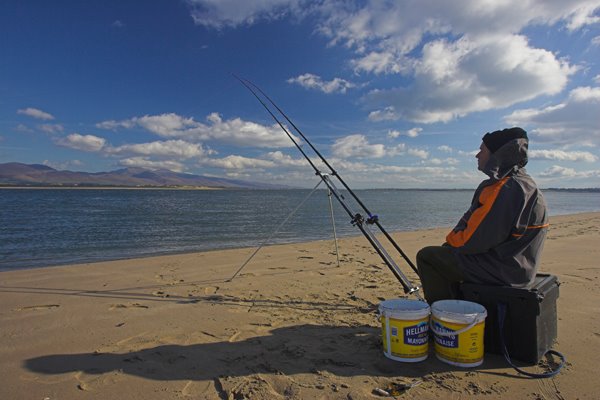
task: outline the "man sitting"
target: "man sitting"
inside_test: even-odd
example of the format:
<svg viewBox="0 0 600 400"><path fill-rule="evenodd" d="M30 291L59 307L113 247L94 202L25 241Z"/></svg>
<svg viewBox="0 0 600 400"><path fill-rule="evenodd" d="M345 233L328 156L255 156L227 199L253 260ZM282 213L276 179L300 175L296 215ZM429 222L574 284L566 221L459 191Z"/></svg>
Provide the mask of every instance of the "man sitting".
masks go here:
<svg viewBox="0 0 600 400"><path fill-rule="evenodd" d="M535 277L548 226L546 205L543 197L532 178L526 172L524 167L527 163L528 140L526 132L520 128L516 127L485 134L477 156L479 170L489 176L476 190L470 207L447 237L445 245L424 247L417 253L417 265L425 297L430 304L438 300L459 298L458 285L464 281L492 285L524 287L530 284Z"/></svg>

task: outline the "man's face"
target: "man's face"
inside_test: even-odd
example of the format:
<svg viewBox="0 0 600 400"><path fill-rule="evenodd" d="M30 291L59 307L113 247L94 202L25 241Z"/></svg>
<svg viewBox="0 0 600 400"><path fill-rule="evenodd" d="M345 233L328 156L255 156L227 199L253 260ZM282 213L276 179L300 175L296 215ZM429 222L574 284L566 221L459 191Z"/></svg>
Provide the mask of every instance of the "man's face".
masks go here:
<svg viewBox="0 0 600 400"><path fill-rule="evenodd" d="M477 154L476 157L478 161L478 170L483 171L483 169L487 163L491 155L491 153L485 144L485 143L482 142L480 146L480 150Z"/></svg>

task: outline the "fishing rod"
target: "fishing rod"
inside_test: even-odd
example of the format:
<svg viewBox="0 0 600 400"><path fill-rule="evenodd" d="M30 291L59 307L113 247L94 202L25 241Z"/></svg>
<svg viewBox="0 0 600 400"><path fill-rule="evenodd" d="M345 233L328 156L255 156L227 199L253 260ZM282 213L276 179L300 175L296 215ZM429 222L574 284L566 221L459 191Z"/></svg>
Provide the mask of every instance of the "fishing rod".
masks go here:
<svg viewBox="0 0 600 400"><path fill-rule="evenodd" d="M312 144L302 132L270 97L256 85L248 80L232 75L237 79L250 91L285 133L292 142L305 158L314 170L316 175L318 175L351 218L352 225L357 226L402 285L406 294L414 293L419 297L418 291L419 287L414 285L402 272L394 260L369 228L368 225L375 224L418 276L418 270L401 248L381 225L378 216L371 213L364 204L323 156ZM311 148L320 159L329 169L330 173L322 173L302 148L292 134L264 101L265 99L278 111L300 136ZM359 213L355 213L347 202L345 196L341 194L331 178L335 177L368 215L366 219Z"/></svg>
<svg viewBox="0 0 600 400"><path fill-rule="evenodd" d="M314 146L302 132L280 108L274 102L271 98L256 85L249 81L245 80L248 84L253 86L257 90L269 101L294 129L307 143L324 164L329 168L331 175L335 176L368 215L367 223L376 225L405 260L408 265L412 268L414 272L418 274L417 268L400 247L380 223L377 215L372 214L366 206L358 197L337 172ZM316 169L313 163L310 164ZM298 146L294 140L294 144L298 147ZM306 156L305 153L302 152Z"/></svg>

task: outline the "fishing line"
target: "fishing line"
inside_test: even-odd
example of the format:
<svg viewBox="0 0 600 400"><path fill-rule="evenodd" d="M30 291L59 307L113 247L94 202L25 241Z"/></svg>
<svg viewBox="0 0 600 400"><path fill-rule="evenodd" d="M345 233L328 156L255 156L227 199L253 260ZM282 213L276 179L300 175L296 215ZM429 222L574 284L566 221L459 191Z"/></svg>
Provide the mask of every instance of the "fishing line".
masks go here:
<svg viewBox="0 0 600 400"><path fill-rule="evenodd" d="M315 192L322 182L323 181L319 181L313 189L301 202L285 219L271 234L271 235L262 242L255 250L250 256L239 268L233 275L232 277L224 282L231 282L244 268L254 257L262 247L264 247L281 228L301 207L312 195Z"/></svg>

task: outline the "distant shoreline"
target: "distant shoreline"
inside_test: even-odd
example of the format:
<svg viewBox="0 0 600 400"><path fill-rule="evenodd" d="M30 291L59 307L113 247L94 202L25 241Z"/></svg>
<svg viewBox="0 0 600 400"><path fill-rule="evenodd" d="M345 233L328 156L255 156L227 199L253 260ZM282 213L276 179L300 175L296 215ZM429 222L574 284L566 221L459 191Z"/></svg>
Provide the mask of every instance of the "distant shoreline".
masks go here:
<svg viewBox="0 0 600 400"><path fill-rule="evenodd" d="M152 186L145 187L123 186L0 186L0 189L10 189L25 190L29 189L42 190L51 190L55 189L66 190L229 190L232 188L195 186L162 186L150 187Z"/></svg>
<svg viewBox="0 0 600 400"><path fill-rule="evenodd" d="M0 189L13 189L24 190L28 189L45 190L57 189L66 190L74 189L75 190L256 190L258 189L247 188L225 187L199 186L57 186L46 186L42 185L38 186L21 186L0 185ZM383 190L420 191L474 191L474 188L446 188L442 189L432 188L375 188L371 189L355 189L358 190ZM600 188L541 188L541 191L574 192L600 193ZM309 189L311 188L281 188L277 189L265 189L268 190L288 190Z"/></svg>

